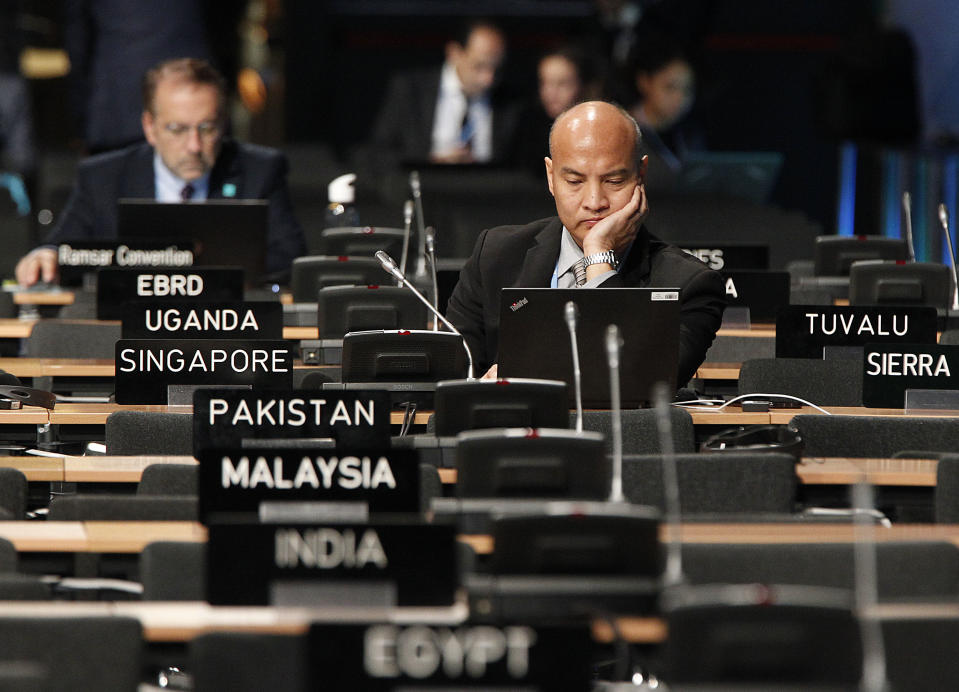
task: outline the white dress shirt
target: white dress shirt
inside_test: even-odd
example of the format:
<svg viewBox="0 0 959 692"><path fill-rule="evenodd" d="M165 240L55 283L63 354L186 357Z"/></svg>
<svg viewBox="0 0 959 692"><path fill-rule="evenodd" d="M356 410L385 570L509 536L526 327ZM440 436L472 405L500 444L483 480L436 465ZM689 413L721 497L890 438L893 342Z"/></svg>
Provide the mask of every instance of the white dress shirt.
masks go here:
<svg viewBox="0 0 959 692"><path fill-rule="evenodd" d="M575 263L584 257L584 253L564 225L561 240L560 252L551 283L552 288L576 288L574 268ZM596 288L618 271L611 269L596 277L587 281L581 288Z"/></svg>
<svg viewBox="0 0 959 692"><path fill-rule="evenodd" d="M167 168L159 154L155 152L153 162L156 200L162 202L182 202L181 192L188 182L180 178ZM208 198L209 180L209 172L200 178L189 182L193 186L194 193L191 197L191 201L203 201Z"/></svg>
<svg viewBox="0 0 959 692"><path fill-rule="evenodd" d="M442 69L432 134L431 155L448 154L461 146L464 120L468 113L467 126L470 132L471 151L475 160L479 162L489 161L492 157L492 127L493 115L488 92L468 101L464 94L454 66L446 62Z"/></svg>

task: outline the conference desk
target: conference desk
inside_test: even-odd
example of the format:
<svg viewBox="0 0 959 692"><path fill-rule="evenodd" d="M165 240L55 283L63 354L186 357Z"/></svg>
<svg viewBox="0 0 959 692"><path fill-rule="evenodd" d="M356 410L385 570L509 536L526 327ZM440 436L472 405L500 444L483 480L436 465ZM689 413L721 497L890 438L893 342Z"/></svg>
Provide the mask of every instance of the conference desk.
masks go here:
<svg viewBox="0 0 959 692"><path fill-rule="evenodd" d="M38 319L0 318L0 339L20 339L29 337ZM282 335L284 339L291 340L318 339L319 335L318 327L312 326L284 326ZM109 324L119 324L119 322L88 320L92 323Z"/></svg>
<svg viewBox="0 0 959 692"><path fill-rule="evenodd" d="M106 455L107 456L52 457L17 456L0 457L0 468L15 468L22 471L29 481L112 483L138 483L144 469L153 464L171 464L198 465L195 457L184 455L156 455L128 456ZM934 459L821 458L807 456L796 465L797 479L803 485L851 485L863 479L874 485L887 486L935 487L938 460ZM446 484L456 484L457 472L455 468L439 468L440 479Z"/></svg>

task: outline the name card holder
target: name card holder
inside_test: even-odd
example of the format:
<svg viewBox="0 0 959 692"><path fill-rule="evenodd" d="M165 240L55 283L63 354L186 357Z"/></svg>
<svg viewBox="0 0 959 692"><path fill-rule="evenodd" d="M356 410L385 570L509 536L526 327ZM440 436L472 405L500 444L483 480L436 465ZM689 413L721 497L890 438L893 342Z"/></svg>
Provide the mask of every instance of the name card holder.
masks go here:
<svg viewBox="0 0 959 692"><path fill-rule="evenodd" d="M252 385L255 389L274 390L288 390L292 387L293 349L287 342L280 340L121 340L115 346L115 368L116 402L122 404L167 404L168 386L212 384L235 385Z"/></svg>
<svg viewBox="0 0 959 692"><path fill-rule="evenodd" d="M148 301L136 300L122 303L122 339L181 339L185 338L222 339L283 339L283 307L278 301Z"/></svg>
<svg viewBox="0 0 959 692"><path fill-rule="evenodd" d="M592 657L596 654L587 624L531 627L525 624L476 625L472 623L438 624L433 619L429 624L411 623L407 624L383 623L357 625L313 624L307 638L307 659L310 663L311 689L362 690L370 692L384 692L392 690L450 690L471 689L537 692L560 690L583 692L592 689Z"/></svg>
<svg viewBox="0 0 959 692"><path fill-rule="evenodd" d="M220 267L200 267L177 269L132 269L110 268L100 270L97 275L97 318L103 320L120 320L123 316L123 303L131 301L205 301L214 302L243 300L243 269Z"/></svg>
<svg viewBox="0 0 959 692"><path fill-rule="evenodd" d="M389 395L385 392L360 390L336 392L306 390L282 392L232 391L210 389L197 391L194 397L194 452L198 457L205 449L216 448L242 447L261 450L275 440L278 447L307 440L323 440L321 447L329 446L324 440L333 439L335 448L353 451L389 449L391 432Z"/></svg>
<svg viewBox="0 0 959 692"><path fill-rule="evenodd" d="M227 520L253 521L255 517L275 519L277 515L276 504L297 503L287 512L311 521L324 520L322 513L342 521L355 517L360 520L358 511L364 511L363 521L369 514L415 514L420 510L419 458L414 450L388 450L368 453L308 452L281 450L256 452L234 449L223 450L207 449L199 454L199 517L205 523ZM338 506L344 511L336 512Z"/></svg>
<svg viewBox="0 0 959 692"><path fill-rule="evenodd" d="M959 412L959 390L906 389L905 394L904 407L906 415L939 411L945 413L952 413Z"/></svg>
<svg viewBox="0 0 959 692"><path fill-rule="evenodd" d="M863 371L863 406L874 408L903 408L907 406L914 410L944 403L956 396L946 392L959 390L959 346L953 345L906 344L869 344L864 348ZM943 393L931 400L930 395L919 392L933 390ZM911 396L913 403L907 402L907 394L911 389L917 392Z"/></svg>
<svg viewBox="0 0 959 692"><path fill-rule="evenodd" d="M387 599L373 604L386 607L401 606L451 606L454 602L457 585L456 544L455 530L453 526L415 523L339 524L270 524L220 523L209 525L207 548L207 599L211 605L277 605L279 599L286 605L321 607L360 605L366 598ZM324 593L336 599L323 599Z"/></svg>
<svg viewBox="0 0 959 692"><path fill-rule="evenodd" d="M861 347L867 344L937 344L937 314L934 307L847 306L789 305L778 310L776 320L776 358L822 358L825 347Z"/></svg>

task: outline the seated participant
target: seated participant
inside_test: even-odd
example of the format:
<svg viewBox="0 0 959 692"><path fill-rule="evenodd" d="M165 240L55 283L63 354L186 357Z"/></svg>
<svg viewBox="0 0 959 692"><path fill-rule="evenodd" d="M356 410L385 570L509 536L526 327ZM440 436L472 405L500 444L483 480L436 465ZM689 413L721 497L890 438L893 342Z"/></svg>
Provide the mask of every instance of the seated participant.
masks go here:
<svg viewBox="0 0 959 692"><path fill-rule="evenodd" d="M722 276L691 256L651 235L642 223L649 211L645 191L646 158L638 159L640 136L638 126L629 114L613 104L595 101L578 104L556 119L550 138L550 157L545 158L547 182L559 215L520 226L504 226L482 231L450 299L446 316L466 337L478 372L490 367L487 376L495 378L501 287L679 287L681 304L678 384L684 384L694 375L721 324L725 295Z"/></svg>
<svg viewBox="0 0 959 692"><path fill-rule="evenodd" d="M145 198L168 202L225 198L269 200L269 223L266 252L266 271L273 273L288 270L294 258L305 253L304 233L293 215L286 179L288 165L285 156L276 150L225 139L225 86L222 76L207 62L186 58L164 62L147 72L144 81L144 109L141 122L147 142L87 159L80 163L76 185L56 227L46 236L45 243L22 258L15 269L18 282L26 287L39 281L52 282L58 277L57 252L50 246L69 239L115 240L117 236L117 200L121 198Z"/></svg>
<svg viewBox="0 0 959 692"><path fill-rule="evenodd" d="M502 163L510 157L520 118L520 105L497 85L497 74L506 56L506 38L498 27L486 21L476 20L468 24L460 36L445 45L445 61L441 67L398 73L391 81L368 147L380 166L384 156L392 163L418 163L427 162L451 164Z"/></svg>

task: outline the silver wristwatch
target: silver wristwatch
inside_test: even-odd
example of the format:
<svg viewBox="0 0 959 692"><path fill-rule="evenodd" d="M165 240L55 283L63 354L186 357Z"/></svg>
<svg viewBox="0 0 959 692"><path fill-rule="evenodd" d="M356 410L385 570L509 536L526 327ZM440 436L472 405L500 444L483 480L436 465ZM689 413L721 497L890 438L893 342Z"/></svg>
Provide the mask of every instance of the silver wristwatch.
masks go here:
<svg viewBox="0 0 959 692"><path fill-rule="evenodd" d="M584 268L594 264L609 263L614 269L618 269L619 261L614 251L610 250L589 255L584 257L583 264Z"/></svg>

